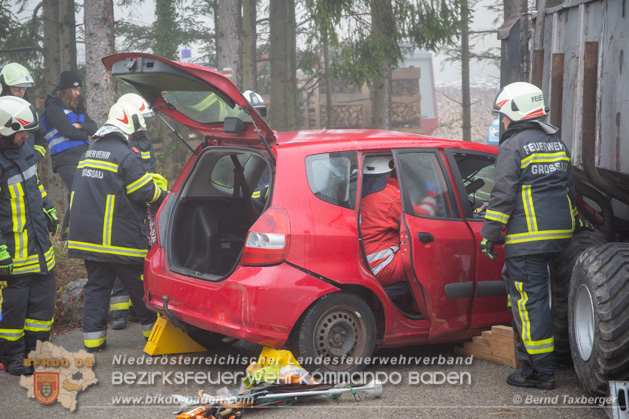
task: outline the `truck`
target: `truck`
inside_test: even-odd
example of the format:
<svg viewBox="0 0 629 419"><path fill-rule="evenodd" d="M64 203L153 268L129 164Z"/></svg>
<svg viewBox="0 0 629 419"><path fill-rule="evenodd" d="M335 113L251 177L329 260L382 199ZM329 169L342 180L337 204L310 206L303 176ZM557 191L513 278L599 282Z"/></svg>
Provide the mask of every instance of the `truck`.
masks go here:
<svg viewBox="0 0 629 419"><path fill-rule="evenodd" d="M608 393L608 385L629 379L629 140L629 68L625 65L624 50L629 44L629 12L625 1L605 0L567 1L538 13L532 38L537 41L532 56L532 81L541 87L550 110L550 123L560 128L559 135L571 150L581 216L588 219L598 227L597 231L575 234L567 250L551 266L552 307L557 356L560 361L572 361L582 387L588 394L600 396Z"/></svg>

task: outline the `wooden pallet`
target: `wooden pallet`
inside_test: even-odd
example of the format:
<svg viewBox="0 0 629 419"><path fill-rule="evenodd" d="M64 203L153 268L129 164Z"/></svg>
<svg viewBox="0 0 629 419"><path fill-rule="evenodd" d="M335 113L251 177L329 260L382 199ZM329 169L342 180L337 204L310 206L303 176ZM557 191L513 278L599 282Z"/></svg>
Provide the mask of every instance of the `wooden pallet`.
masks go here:
<svg viewBox="0 0 629 419"><path fill-rule="evenodd" d="M466 342L461 346L454 347L457 354L467 356L472 355L476 358L485 360L514 368L521 368L523 362L516 359L516 336L512 327L506 326L493 326L491 331L483 331L481 335L473 337L472 342Z"/></svg>

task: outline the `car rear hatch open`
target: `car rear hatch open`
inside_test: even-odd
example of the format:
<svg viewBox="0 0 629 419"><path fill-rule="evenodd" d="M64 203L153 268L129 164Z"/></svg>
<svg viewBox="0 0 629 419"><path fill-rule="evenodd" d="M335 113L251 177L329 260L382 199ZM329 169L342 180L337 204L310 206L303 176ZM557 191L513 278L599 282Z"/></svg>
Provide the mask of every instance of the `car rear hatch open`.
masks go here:
<svg viewBox="0 0 629 419"><path fill-rule="evenodd" d="M130 84L148 101L152 108L174 119L190 129L204 135L210 145L246 147L264 150L271 156L270 149L275 145L275 135L256 110L243 96L237 87L224 75L211 69L199 65L172 61L155 55L143 53L122 53L103 58L103 63L113 76Z"/></svg>

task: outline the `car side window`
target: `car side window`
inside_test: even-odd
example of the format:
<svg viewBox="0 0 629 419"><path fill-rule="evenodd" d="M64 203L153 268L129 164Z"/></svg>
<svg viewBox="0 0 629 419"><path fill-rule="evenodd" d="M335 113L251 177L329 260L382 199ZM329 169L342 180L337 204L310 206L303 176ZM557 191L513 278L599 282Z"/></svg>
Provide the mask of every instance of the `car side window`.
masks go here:
<svg viewBox="0 0 629 419"><path fill-rule="evenodd" d="M318 198L328 203L350 209L355 209L357 180L358 174L358 161L357 152L346 152L327 153L308 156L305 162L307 175L309 186L313 194Z"/></svg>
<svg viewBox="0 0 629 419"><path fill-rule="evenodd" d="M230 156L227 155L220 158L215 165L212 171L211 177L211 181L216 184L226 188L234 188L234 164ZM248 154L239 154L237 157L241 165L244 167L251 156Z"/></svg>
<svg viewBox="0 0 629 419"><path fill-rule="evenodd" d="M412 215L436 218L453 218L456 211L449 193L449 188L436 154L425 152L420 153L412 152L410 153L400 153L399 158L399 170L401 174L401 184L404 197L404 212Z"/></svg>
<svg viewBox="0 0 629 419"><path fill-rule="evenodd" d="M474 154L468 153L454 152L453 155L460 173L467 198L471 209L472 219L479 220L484 220L486 207L488 206L490 197L494 184L495 160L495 156Z"/></svg>

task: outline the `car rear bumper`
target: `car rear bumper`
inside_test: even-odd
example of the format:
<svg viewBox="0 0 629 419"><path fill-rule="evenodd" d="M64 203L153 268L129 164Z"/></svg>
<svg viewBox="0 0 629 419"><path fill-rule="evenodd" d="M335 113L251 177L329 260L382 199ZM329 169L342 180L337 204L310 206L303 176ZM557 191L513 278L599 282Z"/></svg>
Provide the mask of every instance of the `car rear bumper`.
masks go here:
<svg viewBox="0 0 629 419"><path fill-rule="evenodd" d="M169 298L168 309L180 320L203 329L252 342L274 347L281 347L286 341L293 327L303 312L316 300L327 293L338 291L337 288L287 264L263 267L238 267L227 279L217 282L188 277L168 271L164 268L163 255L164 250L154 246L147 256L144 272L145 301L148 307L156 311L163 312L162 297L166 294Z"/></svg>

